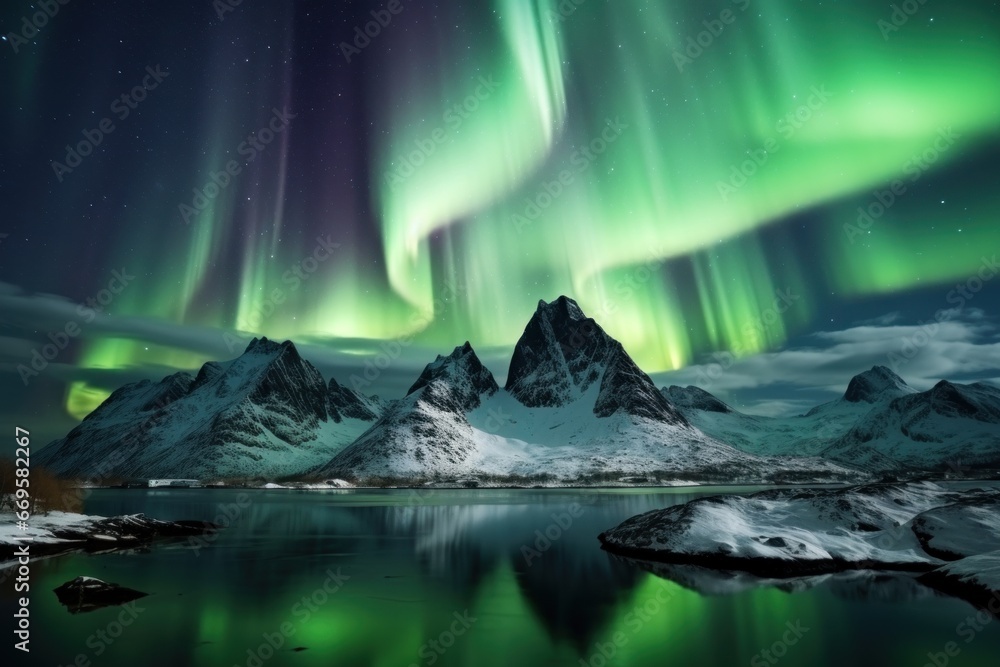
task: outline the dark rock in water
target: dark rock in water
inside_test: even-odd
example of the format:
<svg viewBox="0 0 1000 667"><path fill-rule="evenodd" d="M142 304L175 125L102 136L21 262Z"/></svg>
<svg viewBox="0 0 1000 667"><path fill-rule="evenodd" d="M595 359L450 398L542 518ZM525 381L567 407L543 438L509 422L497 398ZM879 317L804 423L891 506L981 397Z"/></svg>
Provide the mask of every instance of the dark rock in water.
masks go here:
<svg viewBox="0 0 1000 667"><path fill-rule="evenodd" d="M53 590L60 602L73 614L93 611L100 608L125 604L134 600L147 596L148 594L121 586L115 583L109 583L92 577L80 576Z"/></svg>

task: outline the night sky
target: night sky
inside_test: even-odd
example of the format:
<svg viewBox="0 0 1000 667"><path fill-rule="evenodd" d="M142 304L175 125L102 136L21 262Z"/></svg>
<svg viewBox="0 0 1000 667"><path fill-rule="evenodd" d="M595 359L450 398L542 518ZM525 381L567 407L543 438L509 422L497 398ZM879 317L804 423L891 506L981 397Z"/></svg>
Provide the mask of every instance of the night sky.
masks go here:
<svg viewBox="0 0 1000 667"><path fill-rule="evenodd" d="M294 340L325 375L393 398L402 393L426 362L469 339L502 383L513 345L540 299L573 296L659 383L698 384L750 412L792 414L842 391L850 376L880 362L923 390L942 377L960 381L1000 378L998 247L1000 243L1000 5L996 2L753 1L535 0L352 2L229 0L9 2L0 10L0 128L0 393L2 420L57 438L120 385L236 356L255 335Z"/></svg>

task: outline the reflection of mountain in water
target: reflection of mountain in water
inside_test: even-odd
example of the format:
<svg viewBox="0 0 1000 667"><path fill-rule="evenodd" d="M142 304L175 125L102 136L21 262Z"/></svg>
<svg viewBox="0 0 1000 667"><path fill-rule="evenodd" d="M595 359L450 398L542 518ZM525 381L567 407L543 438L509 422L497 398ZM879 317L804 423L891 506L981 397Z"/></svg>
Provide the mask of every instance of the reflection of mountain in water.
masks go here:
<svg viewBox="0 0 1000 667"><path fill-rule="evenodd" d="M822 586L828 586L832 593L844 599L900 603L935 597L938 593L917 581L916 574L859 570L828 574L779 579L760 577L748 573L701 568L697 566L659 563L616 556L611 557L622 564L646 571L704 595L714 596L738 594L761 587L771 587L792 594L804 592Z"/></svg>
<svg viewBox="0 0 1000 667"><path fill-rule="evenodd" d="M517 576L518 588L554 640L565 640L582 649L605 626L617 603L627 597L639 578L638 572L613 560L599 548L595 536L611 518L634 510L626 498L614 498L616 502L599 505L580 506L575 519L570 513L572 503L532 502L514 504L446 505L386 508L385 524L390 534L413 536L414 552L423 572L441 580L463 599L470 599L483 581L506 561L511 564Z"/></svg>
<svg viewBox="0 0 1000 667"><path fill-rule="evenodd" d="M553 640L584 647L606 626L618 602L628 597L643 573L618 562L601 550L596 535L633 514L674 502L690 500L693 494L590 494L519 491L399 491L341 493L247 492L250 503L234 512L240 494L212 492L164 493L158 496L138 491L144 512L157 516L215 520L223 513L235 514L228 528L199 547L195 559L177 553L175 574L194 585L213 586L225 578L252 581L255 585L240 596L270 595L300 584L290 580L290 569L302 581L314 586L315 574L328 567L343 567L345 572L365 569L378 578L392 577L399 582L400 597L409 599L419 594L470 606L492 574L509 565L516 575L517 588ZM120 501L133 492L119 492L87 510L98 513L124 513L135 510L135 497L131 505ZM538 537L547 531L556 536L547 547ZM569 524L565 523L575 503L579 508ZM181 542L167 549L190 548L192 544ZM536 550L529 563L525 550ZM414 567L421 584L414 587Z"/></svg>

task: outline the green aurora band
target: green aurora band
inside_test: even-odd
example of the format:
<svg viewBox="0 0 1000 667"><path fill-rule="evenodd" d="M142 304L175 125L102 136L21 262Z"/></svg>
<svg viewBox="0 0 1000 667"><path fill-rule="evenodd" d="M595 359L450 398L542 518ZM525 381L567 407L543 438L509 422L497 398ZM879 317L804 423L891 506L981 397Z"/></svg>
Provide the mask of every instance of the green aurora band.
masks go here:
<svg viewBox="0 0 1000 667"><path fill-rule="evenodd" d="M891 9L857 2L805 7L792 0L721 2L710 12L704 3L584 2L568 13L554 0L493 0L488 22L420 45L424 52L401 60L392 48L371 56L386 70L378 85L394 91L391 99L373 93L369 101L380 127L373 150L369 192L381 227L383 266L371 266L345 251L321 271L322 287L287 290L286 271L313 252L313 240L279 240L305 213L281 208L289 132L269 149L280 157L253 169L256 182L278 183L273 201L263 197L243 254L234 299L225 307L206 307L204 296L219 279L208 268L228 251L235 192L223 192L192 226L182 276L126 295L119 311L189 325L285 338L386 340L406 335L429 346L450 346L467 339L481 346L513 346L537 300L570 293L650 372L678 369L707 351L730 350L739 356L776 348L811 321L816 295L866 296L926 287L973 274L992 239L1000 201L996 192L970 189L962 217L905 195L861 235L850 233L862 208L897 178L912 184L914 161L934 157L916 174L929 181L945 166L973 158L978 148L997 140L1000 120L1000 35L987 31L985 10L941 3L924 6L896 31L885 31ZM205 361L200 354L121 338L88 341L80 366L87 368L124 368L139 362L190 369ZM812 246L762 244L762 233L783 234L782 222L810 213ZM102 395L76 382L67 401L72 414L84 415ZM274 287L285 286L282 317L258 316ZM204 172L225 163L226 142L211 140ZM228 111L220 104L205 131L205 139L222 136ZM784 290L801 298L778 314L771 305ZM385 31L382 47L404 38L402 31ZM288 90L265 90L261 100L290 95ZM941 235L936 230L957 225L969 233ZM147 243L148 261L157 266L156 248ZM729 23L710 23L726 9ZM455 292L442 316L440 301Z"/></svg>

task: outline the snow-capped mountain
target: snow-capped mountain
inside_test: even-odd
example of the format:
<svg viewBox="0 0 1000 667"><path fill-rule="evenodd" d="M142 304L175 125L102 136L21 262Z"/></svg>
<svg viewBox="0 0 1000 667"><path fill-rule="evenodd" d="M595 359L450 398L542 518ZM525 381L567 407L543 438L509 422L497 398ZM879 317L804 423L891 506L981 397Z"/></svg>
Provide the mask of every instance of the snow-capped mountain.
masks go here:
<svg viewBox="0 0 1000 667"><path fill-rule="evenodd" d="M561 483L613 483L760 482L861 479L875 471L940 468L948 462L974 466L1000 464L1000 390L987 385L960 386L945 382L919 394L888 368L878 366L853 378L843 396L797 417L776 419L744 414L697 387L658 389L624 349L570 299L562 296L551 303L540 302L513 351L506 387L501 389L468 342L427 365L403 399L387 402L359 393L321 374L300 356L293 343L255 339L237 360L205 363L196 376L181 372L156 383L145 381L120 388L64 438L38 452L39 462L61 474L104 478L181 477L199 479L300 476L413 481L503 480Z"/></svg>
<svg viewBox="0 0 1000 667"><path fill-rule="evenodd" d="M562 297L551 303L540 303L514 350L506 389L499 389L468 343L427 366L406 397L387 411L368 432L315 473L325 476L364 479L376 477L426 480L468 477L521 477L565 482L719 480L761 481L780 477L842 479L852 474L842 467L815 458L781 461L745 454L711 438L689 424L634 363L618 342L609 336L570 299Z"/></svg>
<svg viewBox="0 0 1000 667"><path fill-rule="evenodd" d="M446 357L440 356L427 366L404 398L390 406L376 423L348 447L317 471L320 475L340 477L430 477L438 473L460 475L474 469L489 451L488 440L468 423L466 413L480 406L483 399L496 393L499 388L491 373L483 365L468 342Z"/></svg>
<svg viewBox="0 0 1000 667"><path fill-rule="evenodd" d="M540 302L517 344L512 357L505 389L525 407L564 407L578 400L594 385L600 388L592 410L598 417L607 417L618 412L686 427L686 420L657 390L650 378L635 365L620 343L612 338L592 319L586 317L575 301L564 296L551 303Z"/></svg>
<svg viewBox="0 0 1000 667"><path fill-rule="evenodd" d="M69 434L40 451L37 461L59 473L106 478L186 477L201 479L235 477L296 475L327 460L367 428L382 409L379 400L360 396L332 381L328 388L319 372L301 357L291 341L280 344L265 339L254 339L240 358L224 363L209 362L202 367L196 377L181 372L156 383L145 381L121 387Z"/></svg>
<svg viewBox="0 0 1000 667"><path fill-rule="evenodd" d="M876 366L871 369L852 378L842 400L849 403L860 403L875 404L916 393L915 389L907 385L905 381L890 369L884 366Z"/></svg>
<svg viewBox="0 0 1000 667"><path fill-rule="evenodd" d="M738 411L711 394L699 388L671 386L660 391L682 412L689 422L705 433L742 451L764 456L818 456L849 429L855 420L871 408L869 404L855 404L841 398L818 407L804 415L782 418L749 415Z"/></svg>
<svg viewBox="0 0 1000 667"><path fill-rule="evenodd" d="M887 402L878 403L824 452L824 456L835 460L854 461L876 470L888 459L909 467L921 469L949 469L959 472L966 469L985 467L992 468L1000 467L1000 389L984 383L965 385L942 381L928 391L901 395Z"/></svg>
<svg viewBox="0 0 1000 667"><path fill-rule="evenodd" d="M660 390L700 430L741 450L760 455L800 456L818 456L871 471L891 471L912 468L927 470L951 467L955 469L1000 466L1000 390L987 384L959 385L943 381L928 392L918 392L887 367L877 366L852 378L843 397L816 407L803 415L785 418L760 417L740 413L712 395L696 387L671 387Z"/></svg>

